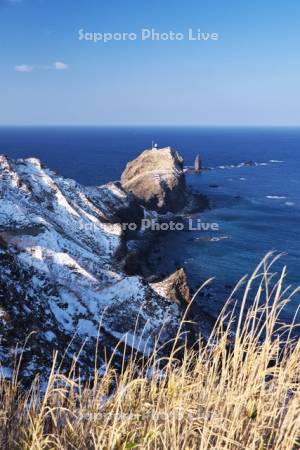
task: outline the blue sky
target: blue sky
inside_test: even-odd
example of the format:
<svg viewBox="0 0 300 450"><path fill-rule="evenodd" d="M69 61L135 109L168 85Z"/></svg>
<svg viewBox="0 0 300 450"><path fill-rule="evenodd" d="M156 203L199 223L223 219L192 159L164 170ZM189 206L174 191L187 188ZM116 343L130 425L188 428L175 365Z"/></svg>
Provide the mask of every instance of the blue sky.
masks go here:
<svg viewBox="0 0 300 450"><path fill-rule="evenodd" d="M0 0L0 36L1 48L0 71L0 125L258 125L300 125L300 1L259 0L245 1L237 0L193 1L165 0L138 1L134 0ZM161 32L173 31L186 33L189 28L219 33L220 40L206 42L176 41L128 41L101 43L78 41L78 30L97 32L133 32L139 35L141 28L153 28Z"/></svg>

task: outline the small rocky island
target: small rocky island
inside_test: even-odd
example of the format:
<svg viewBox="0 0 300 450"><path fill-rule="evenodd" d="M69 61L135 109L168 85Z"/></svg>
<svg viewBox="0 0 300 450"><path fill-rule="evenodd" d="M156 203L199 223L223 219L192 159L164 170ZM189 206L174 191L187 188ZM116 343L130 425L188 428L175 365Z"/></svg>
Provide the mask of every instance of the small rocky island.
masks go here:
<svg viewBox="0 0 300 450"><path fill-rule="evenodd" d="M64 363L68 365L84 344L79 360L82 372L87 374L94 366L95 348L99 334L99 368L120 339L128 349L132 348L146 356L150 354L158 334L162 345L175 335L181 318L190 297L185 275L182 269L163 280L150 282L133 270L127 272L126 265L134 237L126 235L122 227L124 221L140 222L143 217L159 217L166 214L206 207L204 197L192 195L187 191L182 158L178 152L169 148L145 150L137 159L128 163L119 181L96 187L85 187L72 180L64 178L44 166L35 158L12 160L0 155L0 288L1 352L0 357L2 370L9 376L13 362L15 348L25 345L20 374L24 379L29 378L37 372L49 370L54 350L60 355L65 354ZM117 365L122 359L122 347L115 355Z"/></svg>

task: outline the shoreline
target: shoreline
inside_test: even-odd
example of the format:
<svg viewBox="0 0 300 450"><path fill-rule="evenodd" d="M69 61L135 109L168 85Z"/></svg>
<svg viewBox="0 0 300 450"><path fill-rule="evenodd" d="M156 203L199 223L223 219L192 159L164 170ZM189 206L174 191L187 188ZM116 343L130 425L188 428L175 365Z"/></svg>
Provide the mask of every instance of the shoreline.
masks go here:
<svg viewBox="0 0 300 450"><path fill-rule="evenodd" d="M164 281L178 270L183 268L179 265L172 267L166 259L166 270L162 273L156 270L158 260L163 262L161 257L157 255L157 250L161 248L164 236L169 234L172 230L147 230L142 235L138 233L131 233L126 242L134 243L122 262L125 262L125 273L130 276L138 275L145 279L148 283L159 283ZM196 335L200 333L207 340L216 323L217 317L208 311L203 310L202 303L210 299L213 294L209 292L199 292L190 309L189 318L194 324L193 328ZM167 221L173 221L178 222L188 220L193 216L198 217L204 212L212 208L209 197L198 192L188 190L188 195L189 199L183 210L175 214L171 213L156 216L157 223ZM192 297L199 287L199 285L192 285L188 280L188 286ZM203 283L207 280L203 278L200 285ZM176 233L185 230L177 230Z"/></svg>

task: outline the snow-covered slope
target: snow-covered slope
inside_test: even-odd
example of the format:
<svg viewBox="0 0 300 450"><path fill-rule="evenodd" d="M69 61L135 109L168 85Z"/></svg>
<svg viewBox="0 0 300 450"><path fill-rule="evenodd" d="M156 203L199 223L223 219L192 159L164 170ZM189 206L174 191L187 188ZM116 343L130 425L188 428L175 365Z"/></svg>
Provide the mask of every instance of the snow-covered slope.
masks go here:
<svg viewBox="0 0 300 450"><path fill-rule="evenodd" d="M173 302L159 295L145 280L137 276L128 277L117 268L116 257L126 245L120 223L124 217L136 218L143 213L133 198L124 191L119 183L112 183L99 187L90 188L84 187L72 180L62 178L33 158L13 161L0 155L0 311L1 365L6 368L10 366L14 349L17 345L23 345L26 339L22 369L23 376L30 375L44 367L49 367L54 349L66 354L66 364L86 341L80 360L83 368L93 367L97 335L100 329L100 355L104 355L104 348L111 350L119 339L147 354L152 351L154 340L162 329L161 340L168 340L176 330L180 316L180 308Z"/></svg>

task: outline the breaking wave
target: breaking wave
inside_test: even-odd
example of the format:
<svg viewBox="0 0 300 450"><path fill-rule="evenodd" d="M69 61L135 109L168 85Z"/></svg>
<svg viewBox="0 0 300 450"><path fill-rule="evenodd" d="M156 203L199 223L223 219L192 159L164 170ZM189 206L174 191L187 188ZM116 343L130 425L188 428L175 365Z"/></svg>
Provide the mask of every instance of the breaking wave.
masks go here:
<svg viewBox="0 0 300 450"><path fill-rule="evenodd" d="M287 199L285 198L287 197L283 196L270 195L266 196L266 198L271 199Z"/></svg>

